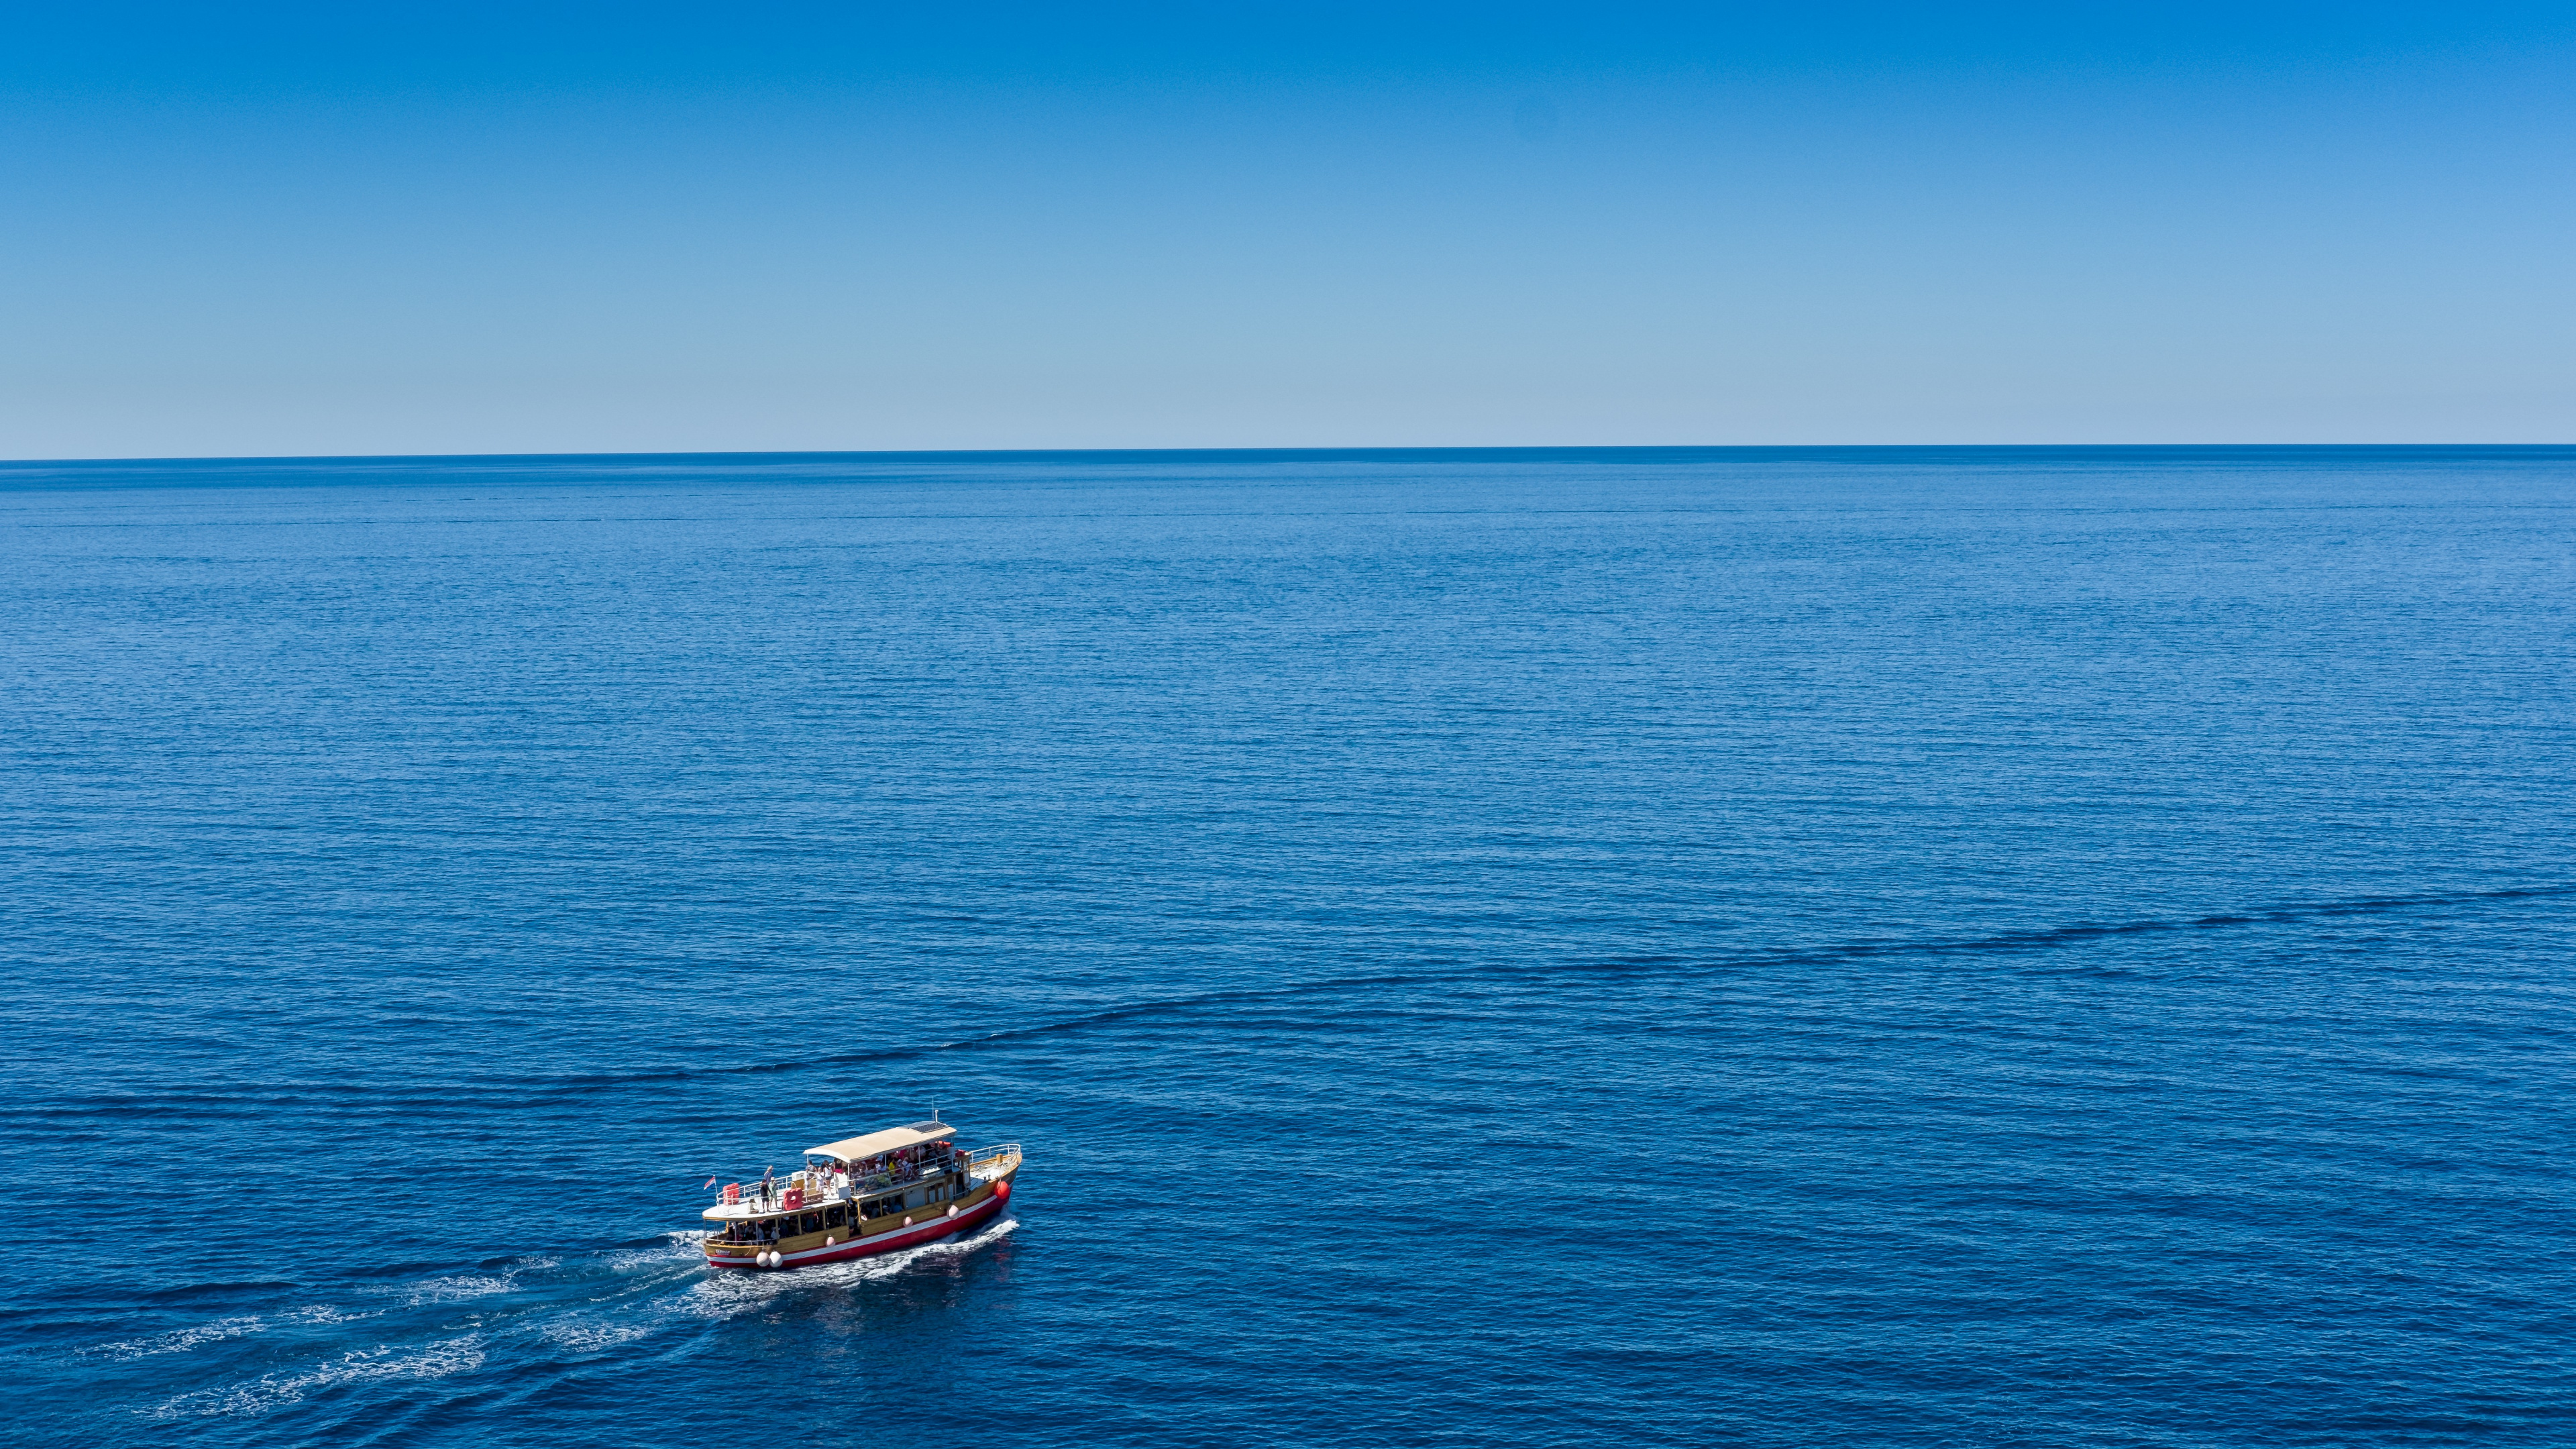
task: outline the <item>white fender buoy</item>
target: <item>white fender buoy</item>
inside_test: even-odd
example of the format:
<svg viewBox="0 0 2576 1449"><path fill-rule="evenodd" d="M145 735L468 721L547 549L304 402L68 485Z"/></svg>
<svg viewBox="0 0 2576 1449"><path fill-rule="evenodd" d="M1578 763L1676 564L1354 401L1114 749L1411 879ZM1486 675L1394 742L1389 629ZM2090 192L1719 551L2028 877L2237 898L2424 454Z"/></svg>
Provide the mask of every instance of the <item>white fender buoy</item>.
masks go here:
<svg viewBox="0 0 2576 1449"><path fill-rule="evenodd" d="M828 1248L836 1245L836 1238L828 1234L824 1245Z"/></svg>
<svg viewBox="0 0 2576 1449"><path fill-rule="evenodd" d="M947 1207L946 1216L953 1219L958 1214L958 1208L953 1205Z"/></svg>
<svg viewBox="0 0 2576 1449"><path fill-rule="evenodd" d="M908 1227L913 1224L913 1219L909 1214L903 1218L903 1226Z"/></svg>

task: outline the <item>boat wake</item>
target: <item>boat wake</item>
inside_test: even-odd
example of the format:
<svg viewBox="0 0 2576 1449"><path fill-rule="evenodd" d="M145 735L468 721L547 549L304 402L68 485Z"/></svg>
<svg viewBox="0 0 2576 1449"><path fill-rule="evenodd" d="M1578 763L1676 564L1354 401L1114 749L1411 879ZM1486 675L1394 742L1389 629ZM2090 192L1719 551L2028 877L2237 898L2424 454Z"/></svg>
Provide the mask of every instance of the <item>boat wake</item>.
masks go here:
<svg viewBox="0 0 2576 1449"><path fill-rule="evenodd" d="M574 1367L610 1355L651 1354L658 1339L677 1352L709 1324L775 1308L786 1299L856 1292L927 1266L964 1259L1012 1234L1019 1223L1009 1216L971 1234L879 1256L776 1273L723 1272L706 1268L696 1232L674 1232L661 1241L556 1258L528 1258L496 1270L444 1274L382 1289L399 1307L356 1309L319 1305L274 1315L234 1315L151 1336L92 1347L87 1352L115 1363L232 1345L239 1354L257 1337L290 1340L291 1365L184 1390L138 1411L150 1419L249 1418L381 1387L475 1375L493 1361L509 1364L513 1374ZM209 1376L222 1376L227 1364L208 1362Z"/></svg>

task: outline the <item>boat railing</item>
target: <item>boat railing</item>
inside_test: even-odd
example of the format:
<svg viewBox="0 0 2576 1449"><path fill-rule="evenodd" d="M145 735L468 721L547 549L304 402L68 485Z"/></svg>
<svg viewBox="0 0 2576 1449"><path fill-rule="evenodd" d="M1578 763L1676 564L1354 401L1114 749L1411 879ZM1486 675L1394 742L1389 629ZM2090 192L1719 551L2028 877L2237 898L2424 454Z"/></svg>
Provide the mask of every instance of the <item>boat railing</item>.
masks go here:
<svg viewBox="0 0 2576 1449"><path fill-rule="evenodd" d="M933 1163L913 1163L897 1171L874 1173L830 1186L809 1179L801 1207L818 1208L832 1202L853 1201L943 1177L945 1170ZM740 1202L762 1212L784 1211L785 1196L791 1189L791 1179L775 1179L770 1191L765 1193L760 1182L743 1183ZM996 1153L1017 1153L1017 1143L1001 1148L987 1149L970 1160L967 1153L953 1155L971 1171L973 1162L989 1161Z"/></svg>
<svg viewBox="0 0 2576 1449"><path fill-rule="evenodd" d="M978 1170L996 1165L1004 1159L1021 1157L1021 1145L1015 1141L977 1149L964 1154L967 1170L971 1178Z"/></svg>
<svg viewBox="0 0 2576 1449"><path fill-rule="evenodd" d="M812 1183L804 1189L804 1197L795 1207L828 1207L836 1201L853 1201L902 1189L924 1180L937 1181L940 1173L911 1172L907 1173L877 1173L833 1186ZM760 1191L760 1183L743 1183L739 1207L749 1207L754 1212L797 1212L788 1205L788 1194L795 1190L782 1181L771 1191Z"/></svg>

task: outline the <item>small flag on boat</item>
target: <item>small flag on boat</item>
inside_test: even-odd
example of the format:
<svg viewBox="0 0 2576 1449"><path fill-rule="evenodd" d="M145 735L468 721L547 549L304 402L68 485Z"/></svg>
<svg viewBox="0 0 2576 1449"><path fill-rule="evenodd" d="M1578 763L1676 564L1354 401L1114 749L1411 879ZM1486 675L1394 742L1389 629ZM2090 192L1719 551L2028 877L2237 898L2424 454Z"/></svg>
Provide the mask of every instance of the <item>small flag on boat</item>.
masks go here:
<svg viewBox="0 0 2576 1449"><path fill-rule="evenodd" d="M712 1189L718 1180L718 1176L710 1176L702 1188L702 1190Z"/></svg>

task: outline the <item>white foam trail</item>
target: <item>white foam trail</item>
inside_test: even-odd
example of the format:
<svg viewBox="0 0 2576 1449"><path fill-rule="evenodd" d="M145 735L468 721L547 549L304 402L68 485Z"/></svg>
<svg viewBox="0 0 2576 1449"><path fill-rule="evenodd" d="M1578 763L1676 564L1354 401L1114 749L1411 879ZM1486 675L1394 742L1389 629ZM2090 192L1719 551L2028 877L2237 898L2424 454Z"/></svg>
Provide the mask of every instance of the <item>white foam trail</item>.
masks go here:
<svg viewBox="0 0 2576 1449"><path fill-rule="evenodd" d="M461 1302L510 1291L515 1287L514 1275L457 1275L424 1281L409 1286L403 1306L412 1307Z"/></svg>
<svg viewBox="0 0 2576 1449"><path fill-rule="evenodd" d="M538 1335L551 1343L575 1353L595 1353L652 1335L658 1326L651 1321L622 1323L568 1320L540 1325Z"/></svg>
<svg viewBox="0 0 2576 1449"><path fill-rule="evenodd" d="M347 1312L325 1305L311 1305L287 1315L292 1322L327 1325L359 1321L382 1316L387 1310L358 1313Z"/></svg>
<svg viewBox="0 0 2576 1449"><path fill-rule="evenodd" d="M168 1353L185 1352L204 1345L263 1333L279 1325L331 1325L381 1316L381 1311L374 1313L350 1313L324 1305L312 1305L270 1318L254 1315L232 1316L139 1339L82 1347L78 1352L121 1362Z"/></svg>
<svg viewBox="0 0 2576 1449"><path fill-rule="evenodd" d="M167 1353L184 1352L201 1345L256 1334L267 1330L266 1321L258 1316L239 1316L214 1320L207 1323L138 1339L85 1347L79 1351L120 1362Z"/></svg>
<svg viewBox="0 0 2576 1449"><path fill-rule="evenodd" d="M524 1273L544 1271L559 1266L560 1258L531 1256L514 1261L494 1273L460 1274L427 1280L402 1288L386 1289L406 1293L405 1307L415 1307L462 1302L501 1293L516 1291L519 1277Z"/></svg>
<svg viewBox="0 0 2576 1449"><path fill-rule="evenodd" d="M676 1262L702 1259L701 1236L695 1233L675 1232L668 1235L668 1241L659 1247L615 1249L602 1255L601 1261L612 1273L623 1273L667 1266Z"/></svg>
<svg viewBox="0 0 2576 1449"><path fill-rule="evenodd" d="M200 1416L253 1417L300 1401L313 1391L345 1384L378 1381L435 1379L480 1368L485 1358L481 1335L471 1334L430 1344L406 1356L384 1347L351 1352L338 1360L299 1374L268 1374L248 1384L197 1391L175 1397L154 1409L152 1417L164 1420Z"/></svg>

